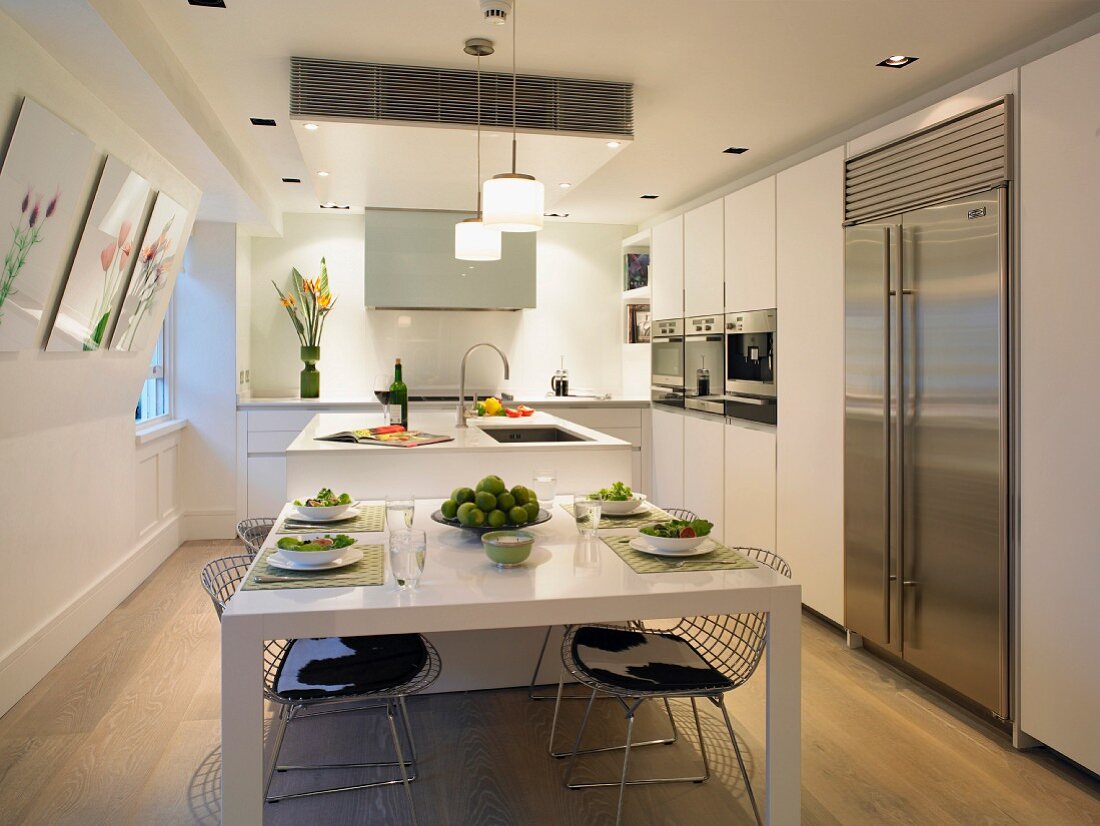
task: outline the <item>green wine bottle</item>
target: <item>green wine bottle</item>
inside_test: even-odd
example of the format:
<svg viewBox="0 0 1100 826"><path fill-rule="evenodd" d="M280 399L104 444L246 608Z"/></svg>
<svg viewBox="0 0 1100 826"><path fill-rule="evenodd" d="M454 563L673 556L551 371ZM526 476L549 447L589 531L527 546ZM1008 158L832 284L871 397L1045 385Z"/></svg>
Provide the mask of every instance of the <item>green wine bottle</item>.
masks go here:
<svg viewBox="0 0 1100 826"><path fill-rule="evenodd" d="M390 387L389 402L390 420L392 424L399 424L408 430L408 392L402 377L402 366L399 358L395 360L394 379Z"/></svg>

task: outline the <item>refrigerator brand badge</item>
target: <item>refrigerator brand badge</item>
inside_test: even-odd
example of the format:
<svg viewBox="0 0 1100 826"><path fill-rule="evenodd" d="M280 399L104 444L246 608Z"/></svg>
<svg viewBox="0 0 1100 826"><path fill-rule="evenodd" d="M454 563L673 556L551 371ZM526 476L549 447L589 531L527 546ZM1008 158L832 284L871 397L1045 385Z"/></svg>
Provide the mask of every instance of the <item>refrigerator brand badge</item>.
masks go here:
<svg viewBox="0 0 1100 826"><path fill-rule="evenodd" d="M980 208L972 209L968 211L967 216L969 220L972 220L978 218L987 216L987 207L982 207Z"/></svg>

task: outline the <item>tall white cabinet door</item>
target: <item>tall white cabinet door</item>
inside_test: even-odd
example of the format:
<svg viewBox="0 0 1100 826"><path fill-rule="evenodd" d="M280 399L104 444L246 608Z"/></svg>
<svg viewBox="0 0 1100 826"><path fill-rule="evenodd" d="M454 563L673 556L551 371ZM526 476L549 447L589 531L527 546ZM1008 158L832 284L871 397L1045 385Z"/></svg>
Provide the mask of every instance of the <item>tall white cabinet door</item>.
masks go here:
<svg viewBox="0 0 1100 826"><path fill-rule="evenodd" d="M1020 263L1020 408L1019 723L1022 730L1095 772L1100 772L1100 717L1095 710L1100 687L1100 602L1097 598L1100 568L1096 528L1096 475L1100 462L1100 441L1096 433L1096 414L1100 407L1100 383L1096 379L1100 355L1100 337L1096 329L1096 310L1100 305L1100 280L1095 269L1100 258L1100 237L1096 224L1100 209L1100 96L1082 90L1093 89L1100 74L1100 38L1099 34L1021 68L1020 145L1021 258Z"/></svg>
<svg viewBox="0 0 1100 826"><path fill-rule="evenodd" d="M844 310L844 256L843 211L844 149L838 148L778 174L777 186L777 278L778 364L777 521L776 550L791 564L795 578L803 584L803 602L837 623L843 623L843 564Z"/></svg>
<svg viewBox="0 0 1100 826"><path fill-rule="evenodd" d="M725 424L724 428L725 506L724 541L728 545L776 550L776 432L774 427L745 422Z"/></svg>
<svg viewBox="0 0 1100 826"><path fill-rule="evenodd" d="M666 411L654 406L651 417L652 427L652 455L653 459L652 490L647 492L649 499L660 506L679 507L683 505L684 497L684 453L685 417L683 413Z"/></svg>
<svg viewBox="0 0 1100 826"><path fill-rule="evenodd" d="M726 307L727 312L776 308L776 178L772 176L729 195L724 198Z"/></svg>
<svg viewBox="0 0 1100 826"><path fill-rule="evenodd" d="M684 263L684 228L683 215L653 226L651 237L651 264L650 268L651 290L651 311L653 320L683 317Z"/></svg>
<svg viewBox="0 0 1100 826"><path fill-rule="evenodd" d="M706 519L715 524L711 535L719 542L723 541L724 505L724 419L719 417L709 418L686 414L684 418L684 507L695 512L698 517Z"/></svg>
<svg viewBox="0 0 1100 826"><path fill-rule="evenodd" d="M724 309L724 216L723 200L719 199L710 203L687 212L684 217L684 315L688 317L700 315L722 313Z"/></svg>

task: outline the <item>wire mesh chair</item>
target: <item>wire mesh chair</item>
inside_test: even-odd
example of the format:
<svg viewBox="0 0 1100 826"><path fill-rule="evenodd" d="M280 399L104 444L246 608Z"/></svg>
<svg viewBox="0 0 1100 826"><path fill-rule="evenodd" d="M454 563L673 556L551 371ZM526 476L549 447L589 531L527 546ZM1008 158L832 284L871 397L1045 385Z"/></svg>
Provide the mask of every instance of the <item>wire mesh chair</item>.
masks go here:
<svg viewBox="0 0 1100 826"><path fill-rule="evenodd" d="M634 629L603 625L573 626L566 631L561 648L564 669L581 683L592 689L587 709L576 737L565 775L567 789L619 786L617 825L621 820L626 785L680 782L705 782L710 776L710 768L696 700L704 697L721 710L756 819L763 823L723 695L746 683L759 665L767 640L768 616L765 612L683 618L668 630ZM698 736L704 772L699 776L627 780L631 743L635 712L646 700L660 699L666 703L670 697L689 698ZM624 746L582 750L580 746L598 692L617 699L626 713L627 731ZM570 783L578 755L614 749L624 751L622 777L616 782ZM792 573L789 564L773 551L743 547L736 550L789 578ZM592 647L600 652L603 664L598 667L587 665L579 648ZM646 661L646 648L651 646L667 658L659 661ZM614 670L606 662L615 659Z"/></svg>
<svg viewBox="0 0 1100 826"><path fill-rule="evenodd" d="M263 691L265 698L280 706L271 764L266 775L264 793L266 802L391 785L403 784L414 825L417 817L409 784L417 778L418 764L405 698L429 687L440 676L442 664L437 650L419 634L267 641L264 652ZM287 726L292 722L322 715L366 710L384 707L396 757L395 761L313 764L279 764L279 758ZM373 768L398 766L401 776L372 782L276 795L269 794L274 773L304 770ZM401 655L418 654L417 667L409 670L399 678L369 680L378 663L361 656L354 666L370 690L354 690L354 673L345 668L331 682L339 686L302 685L302 675L311 670L330 671L337 659L346 660L349 653L367 647L383 650L379 660L399 661ZM203 568L200 577L220 620L225 608L254 562L252 556L238 555L213 560ZM396 722L399 716L409 754L406 760ZM368 701L382 701L369 705L358 705ZM293 657L295 665L286 666Z"/></svg>
<svg viewBox="0 0 1100 826"><path fill-rule="evenodd" d="M273 528L277 520L269 517L243 519L236 527L237 535L249 550L250 554L254 557L259 553L264 542Z"/></svg>

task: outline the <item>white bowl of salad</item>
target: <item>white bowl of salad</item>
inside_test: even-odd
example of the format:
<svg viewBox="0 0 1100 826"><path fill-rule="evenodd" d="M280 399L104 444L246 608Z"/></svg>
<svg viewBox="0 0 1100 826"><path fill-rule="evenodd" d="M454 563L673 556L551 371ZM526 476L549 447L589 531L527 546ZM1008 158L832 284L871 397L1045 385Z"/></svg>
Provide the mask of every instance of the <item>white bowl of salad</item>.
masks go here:
<svg viewBox="0 0 1100 826"><path fill-rule="evenodd" d="M589 494L588 499L601 501L601 510L603 514L611 516L621 516L633 513L645 503L646 499L644 494L634 493L631 488L621 481L617 481L609 487Z"/></svg>
<svg viewBox="0 0 1100 826"><path fill-rule="evenodd" d="M644 536L644 541L659 550L671 552L692 550L700 545L709 535L714 527L712 523L704 519L674 520L640 528L640 533Z"/></svg>
<svg viewBox="0 0 1100 826"><path fill-rule="evenodd" d="M341 558L356 541L346 534L285 536L279 539L276 544L280 556L290 562L308 566L324 565Z"/></svg>
<svg viewBox="0 0 1100 826"><path fill-rule="evenodd" d="M345 492L337 496L330 488L322 488L315 497L302 500L294 500L293 504L302 519L306 521L317 522L333 521L349 516L348 511L358 503Z"/></svg>

